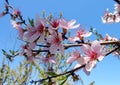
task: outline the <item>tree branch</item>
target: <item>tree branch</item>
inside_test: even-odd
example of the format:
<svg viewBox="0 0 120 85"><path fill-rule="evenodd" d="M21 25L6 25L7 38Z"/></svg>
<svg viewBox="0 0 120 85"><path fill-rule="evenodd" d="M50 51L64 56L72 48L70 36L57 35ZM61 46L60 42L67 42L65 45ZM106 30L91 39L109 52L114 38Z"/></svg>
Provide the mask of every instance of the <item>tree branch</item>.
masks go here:
<svg viewBox="0 0 120 85"><path fill-rule="evenodd" d="M53 76L49 77L49 75L47 78L41 79L36 81L32 80L31 83L35 83L36 84L38 82L42 83L42 82L46 80L51 79L65 75L69 74L72 75L72 73L73 73L78 70L85 67L86 64L83 65L79 67L66 72ZM113 49L107 53L106 54L105 56L107 56L117 50L120 49L120 46L117 47ZM101 45L112 44L119 43L117 42L103 42L105 43L101 43Z"/></svg>
<svg viewBox="0 0 120 85"><path fill-rule="evenodd" d="M92 42L88 43L84 43L74 44L64 44L65 49L67 49L71 47L75 47L82 46L84 44L92 45L91 44ZM101 41L100 44L103 45L118 44L120 44L120 43L119 39L118 41Z"/></svg>

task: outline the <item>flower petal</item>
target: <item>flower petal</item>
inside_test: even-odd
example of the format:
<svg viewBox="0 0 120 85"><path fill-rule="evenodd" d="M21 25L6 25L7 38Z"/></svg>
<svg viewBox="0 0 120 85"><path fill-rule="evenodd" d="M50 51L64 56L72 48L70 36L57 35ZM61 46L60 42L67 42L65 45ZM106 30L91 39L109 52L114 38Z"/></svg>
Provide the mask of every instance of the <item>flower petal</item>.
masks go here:
<svg viewBox="0 0 120 85"><path fill-rule="evenodd" d="M96 62L97 61L91 61L87 63L85 67L86 71L91 71L94 66L95 66Z"/></svg>
<svg viewBox="0 0 120 85"><path fill-rule="evenodd" d="M104 56L102 56L102 55L98 57L98 60L101 61L103 60Z"/></svg>
<svg viewBox="0 0 120 85"><path fill-rule="evenodd" d="M78 58L75 57L69 57L66 62L69 63L75 62L74 61Z"/></svg>
<svg viewBox="0 0 120 85"><path fill-rule="evenodd" d="M77 62L81 65L85 64L86 62L84 58L82 57L81 57L77 59Z"/></svg>
<svg viewBox="0 0 120 85"><path fill-rule="evenodd" d="M93 52L98 53L100 52L100 46L101 48L100 42L99 42L96 40L92 42L91 49Z"/></svg>
<svg viewBox="0 0 120 85"><path fill-rule="evenodd" d="M77 28L81 25L79 24L76 25L68 27L71 29Z"/></svg>
<svg viewBox="0 0 120 85"><path fill-rule="evenodd" d="M76 20L72 20L68 22L69 27L70 26L73 26L76 22Z"/></svg>
<svg viewBox="0 0 120 85"><path fill-rule="evenodd" d="M83 45L81 48L81 49L84 53L85 54L88 56L91 54L91 47L88 45Z"/></svg>
<svg viewBox="0 0 120 85"><path fill-rule="evenodd" d="M74 69L75 69L81 66L82 65L78 63L78 64L75 65Z"/></svg>
<svg viewBox="0 0 120 85"><path fill-rule="evenodd" d="M62 44L61 43L58 47L59 50L61 54L64 54L64 48Z"/></svg>
<svg viewBox="0 0 120 85"><path fill-rule="evenodd" d="M40 36L39 32L37 32L31 36L28 42L32 43L33 42Z"/></svg>
<svg viewBox="0 0 120 85"><path fill-rule="evenodd" d="M88 33L84 34L84 37L88 37L92 35L92 32L86 32Z"/></svg>
<svg viewBox="0 0 120 85"><path fill-rule="evenodd" d="M49 49L49 50L51 54L55 54L58 48L58 46L54 44L52 44Z"/></svg>

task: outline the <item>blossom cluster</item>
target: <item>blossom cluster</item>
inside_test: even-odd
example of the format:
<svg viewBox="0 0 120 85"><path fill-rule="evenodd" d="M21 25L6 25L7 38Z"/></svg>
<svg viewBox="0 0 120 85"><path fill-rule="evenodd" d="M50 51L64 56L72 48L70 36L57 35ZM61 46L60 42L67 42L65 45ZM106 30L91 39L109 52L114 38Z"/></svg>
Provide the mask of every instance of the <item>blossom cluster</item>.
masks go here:
<svg viewBox="0 0 120 85"><path fill-rule="evenodd" d="M85 44L84 38L92 35L92 32L87 31L78 24L76 24L76 20L67 20L63 18L53 18L55 17L49 18L43 18L38 15L36 15L36 19L34 20L29 20L30 23L24 27L22 27L22 24L15 19L21 15L20 11L15 9L14 11L13 9L13 15L17 16L15 18L11 20L13 27L17 29L19 34L19 37L21 40L26 42L26 44L21 46L20 56L25 56L28 60L33 62L36 58L44 62L42 63L51 63L55 64L57 63L56 58L56 53L61 53L59 54L63 55L66 49L64 44L66 43L66 40L70 42L71 43L83 43L83 45L79 48L81 49L80 51L76 48L75 47L75 51L71 52L71 53L70 57L66 61L68 64L77 61L77 63L74 68L74 69L79 67L83 65L85 65L85 67L83 68L86 74L89 75L91 70L95 67L97 62L103 60L107 51L106 52L105 46L101 46L100 42L105 41L117 41L118 39L114 37L110 37L107 33L106 36L103 40L98 41L96 40L92 42L90 43L92 44ZM67 37L67 32L70 30L74 30L72 29L76 29L76 35L73 37ZM79 52L81 51L82 53ZM35 51L36 49L36 53ZM78 41L80 42L77 42Z"/></svg>
<svg viewBox="0 0 120 85"><path fill-rule="evenodd" d="M25 42L25 44L21 46L21 50L19 53L20 56L25 56L29 61L34 62L36 58L44 62L42 63L50 63L55 64L57 63L56 58L56 53L58 53L62 55L64 55L64 53L67 48L65 47L65 43L67 43L67 40L70 44L72 43L79 44L83 44L75 49L73 52L72 50L69 58L68 58L66 62L69 64L77 61L77 63L74 67L74 69L84 65L85 66L83 69L87 75L89 75L92 69L96 66L97 62L103 60L106 55L107 50L106 50L105 46L103 46L102 47L101 42L106 41L118 41L118 39L114 37L112 37L107 34L106 34L105 38L101 39L100 41L96 40L92 42L91 43L89 39L86 43L83 39L92 35L92 32L86 30L79 25L81 24L76 24L76 20L67 20L61 17L59 18L49 17L47 18L43 17L43 18L38 15L36 15L36 19L34 20L30 20L29 18L29 22L27 25L26 23L23 19L21 15L21 13L19 9L13 9L13 12L10 14L12 18L11 17L11 22L12 26L18 30L19 35L19 39ZM103 23L105 23L120 22L120 5L116 4L114 13L109 13L108 8L105 13L106 14L102 17ZM73 38L73 35L72 37L68 36L69 29L70 30L74 30L72 29L77 29L76 34ZM10 13L8 12L7 11L9 6L7 4L6 9L7 9L6 13ZM118 51L115 51L116 56L117 54L119 55ZM76 49L80 47L80 50ZM23 24L25 25L23 28ZM0 16L4 16L2 15L0 15Z"/></svg>
<svg viewBox="0 0 120 85"><path fill-rule="evenodd" d="M116 23L120 22L120 4L115 4L114 11L113 13L109 12L109 9L106 9L104 16L102 18L103 23Z"/></svg>

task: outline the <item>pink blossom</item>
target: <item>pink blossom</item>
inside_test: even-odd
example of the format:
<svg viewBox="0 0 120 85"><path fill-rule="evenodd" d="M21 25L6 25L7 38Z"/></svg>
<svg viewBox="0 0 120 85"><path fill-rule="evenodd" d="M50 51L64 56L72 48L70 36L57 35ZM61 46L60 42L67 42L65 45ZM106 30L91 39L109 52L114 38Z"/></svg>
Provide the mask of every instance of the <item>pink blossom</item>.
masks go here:
<svg viewBox="0 0 120 85"><path fill-rule="evenodd" d="M21 24L15 21L16 20L11 20L11 23L13 27L17 29L17 27Z"/></svg>
<svg viewBox="0 0 120 85"><path fill-rule="evenodd" d="M120 4L115 4L115 6L114 11L115 9L114 13L117 14L115 13L120 14Z"/></svg>
<svg viewBox="0 0 120 85"><path fill-rule="evenodd" d="M76 50L72 52L70 57L67 59L67 63L71 63L75 61L79 62L77 63L79 64L76 64L74 68L80 67L81 65L85 64L85 61L83 57L82 57L77 49L74 49Z"/></svg>
<svg viewBox="0 0 120 85"><path fill-rule="evenodd" d="M113 52L114 57L115 56L119 56L119 54L116 50L115 52Z"/></svg>
<svg viewBox="0 0 120 85"><path fill-rule="evenodd" d="M114 17L113 13L109 13L109 10L107 8L104 15L102 18L102 22L105 23L113 23L114 21Z"/></svg>
<svg viewBox="0 0 120 85"><path fill-rule="evenodd" d="M68 21L62 18L60 20L60 27L64 28L65 29L72 29L77 28L81 25L80 24L74 25L76 22L76 20L74 20Z"/></svg>
<svg viewBox="0 0 120 85"><path fill-rule="evenodd" d="M67 59L67 63L71 63L75 61L81 57L79 52L76 48L75 51L71 53L71 56Z"/></svg>
<svg viewBox="0 0 120 85"><path fill-rule="evenodd" d="M101 47L100 43L97 41L93 41L95 42L92 42L91 46L89 45L83 45L81 49L82 49L82 50L85 55L85 57L84 58L87 63L86 64L85 69L88 73L89 72L91 71L94 66L95 68L95 66L97 62L97 60L101 61L104 57L105 56L105 52L104 51Z"/></svg>
<svg viewBox="0 0 120 85"><path fill-rule="evenodd" d="M14 15L19 16L20 14L20 10L18 9L14 9L13 12Z"/></svg>
<svg viewBox="0 0 120 85"><path fill-rule="evenodd" d="M40 18L38 15L36 18L35 27L30 27L32 28L28 29L24 37L24 41L25 40L31 43L37 40L38 43L44 42L45 30L45 20Z"/></svg>
<svg viewBox="0 0 120 85"><path fill-rule="evenodd" d="M26 45L22 45L21 47L22 49L20 53L18 54L21 56L23 56L25 54L28 56L32 56L32 49L31 49L27 46Z"/></svg>
<svg viewBox="0 0 120 85"><path fill-rule="evenodd" d="M117 41L118 39L114 37L112 37L109 35L107 33L104 39L104 40L109 41Z"/></svg>
<svg viewBox="0 0 120 85"><path fill-rule="evenodd" d="M57 29L59 26L59 20L57 19L51 19L50 24L51 25L53 29Z"/></svg>
<svg viewBox="0 0 120 85"><path fill-rule="evenodd" d="M21 47L22 49L20 53L21 56L25 54L28 56L32 56L33 52L32 54L32 50L35 48L36 44L37 43L32 42L34 43L30 43L27 45L22 45Z"/></svg>
<svg viewBox="0 0 120 85"><path fill-rule="evenodd" d="M62 40L63 42L62 38L61 34L60 34L55 31L53 31L51 35L48 36L47 40L50 44L50 46L49 50L51 54L55 54L55 53L58 49L62 55L64 52L64 48L62 44Z"/></svg>
<svg viewBox="0 0 120 85"><path fill-rule="evenodd" d="M116 58L120 59L120 55L119 51L115 51L114 53L113 51L113 56L118 57Z"/></svg>
<svg viewBox="0 0 120 85"><path fill-rule="evenodd" d="M104 16L102 18L102 22L105 23L116 23L120 22L120 14L118 13L120 11L119 8L120 7L116 7L115 10L115 12L114 13L110 13L107 8L107 11L106 9ZM119 10L119 11L118 11L118 10Z"/></svg>
<svg viewBox="0 0 120 85"><path fill-rule="evenodd" d="M71 38L69 38L69 40L74 42L78 40L83 40L84 37L88 37L91 36L92 32L86 32L85 29L81 29L77 31L77 35L75 37Z"/></svg>
<svg viewBox="0 0 120 85"><path fill-rule="evenodd" d="M32 51L35 47L37 45L34 43L30 43L27 45L22 45L21 47L22 49L20 53L18 54L21 56L26 55L26 56L29 61L33 61L34 59L34 55Z"/></svg>
<svg viewBox="0 0 120 85"><path fill-rule="evenodd" d="M23 38L23 32L24 34L23 29L21 26L21 24L13 20L11 20L11 23L13 27L17 29L19 33L19 37L22 38Z"/></svg>
<svg viewBox="0 0 120 85"><path fill-rule="evenodd" d="M81 38L80 39L84 37L88 37L93 33L89 32L86 32L85 29L81 29L77 31L77 37Z"/></svg>

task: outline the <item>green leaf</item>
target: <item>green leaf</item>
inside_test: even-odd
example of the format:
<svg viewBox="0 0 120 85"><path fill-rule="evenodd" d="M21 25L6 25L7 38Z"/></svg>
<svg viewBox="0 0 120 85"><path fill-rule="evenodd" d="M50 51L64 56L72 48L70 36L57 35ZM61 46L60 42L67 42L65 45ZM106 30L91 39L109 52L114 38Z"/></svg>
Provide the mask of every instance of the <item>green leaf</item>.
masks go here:
<svg viewBox="0 0 120 85"><path fill-rule="evenodd" d="M6 51L2 49L3 54L8 58L11 57Z"/></svg>
<svg viewBox="0 0 120 85"><path fill-rule="evenodd" d="M49 72L51 71L47 72L48 75L53 76L58 75L54 72Z"/></svg>
<svg viewBox="0 0 120 85"><path fill-rule="evenodd" d="M34 19L27 18L29 19L28 20L31 26L34 26Z"/></svg>
<svg viewBox="0 0 120 85"><path fill-rule="evenodd" d="M13 50L9 50L9 52L13 55L15 55L15 51Z"/></svg>
<svg viewBox="0 0 120 85"><path fill-rule="evenodd" d="M88 85L94 85L95 81L93 81Z"/></svg>
<svg viewBox="0 0 120 85"><path fill-rule="evenodd" d="M67 78L61 82L60 85L63 85L67 80Z"/></svg>

